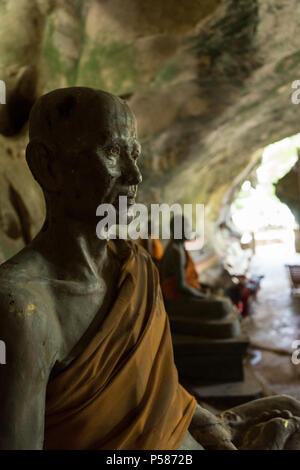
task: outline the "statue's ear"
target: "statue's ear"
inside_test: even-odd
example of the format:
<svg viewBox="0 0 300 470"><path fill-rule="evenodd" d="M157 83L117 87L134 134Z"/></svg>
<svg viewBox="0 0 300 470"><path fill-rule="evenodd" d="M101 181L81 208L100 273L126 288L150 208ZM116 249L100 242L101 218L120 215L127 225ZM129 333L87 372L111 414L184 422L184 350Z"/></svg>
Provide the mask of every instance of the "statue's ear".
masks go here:
<svg viewBox="0 0 300 470"><path fill-rule="evenodd" d="M26 159L29 166L34 177L44 190L46 190L49 192L59 192L61 185L61 175L59 171L58 166L55 164L54 153L49 147L42 142L37 140L33 140L27 145L26 152Z"/></svg>

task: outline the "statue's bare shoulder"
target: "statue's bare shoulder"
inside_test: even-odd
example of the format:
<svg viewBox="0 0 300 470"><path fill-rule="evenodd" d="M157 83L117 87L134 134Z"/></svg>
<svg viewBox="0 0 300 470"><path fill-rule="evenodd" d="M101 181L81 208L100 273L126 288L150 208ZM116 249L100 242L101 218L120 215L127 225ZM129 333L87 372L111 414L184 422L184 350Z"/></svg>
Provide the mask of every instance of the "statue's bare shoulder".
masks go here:
<svg viewBox="0 0 300 470"><path fill-rule="evenodd" d="M30 249L27 249L0 266L0 339L4 342L6 349L6 364L0 367L0 401L2 405L2 411L0 415L0 449L41 449L43 444L46 387L56 356L57 345L56 341L54 316L51 314L50 301L42 282L38 280L39 265L37 257L33 255L30 261ZM11 426L12 417L17 417L17 425Z"/></svg>
<svg viewBox="0 0 300 470"><path fill-rule="evenodd" d="M54 342L55 334L49 333L59 329L55 325L55 318L52 314L51 302L51 296L43 279L41 269L42 261L39 255L32 252L29 248L21 252L0 266L0 317L1 339L8 342L13 352L17 354L17 349L22 347L24 354L40 354L41 361L45 354L45 367L51 366L47 364L50 361L55 349ZM26 352L24 349L26 344ZM12 343L12 336L14 340Z"/></svg>

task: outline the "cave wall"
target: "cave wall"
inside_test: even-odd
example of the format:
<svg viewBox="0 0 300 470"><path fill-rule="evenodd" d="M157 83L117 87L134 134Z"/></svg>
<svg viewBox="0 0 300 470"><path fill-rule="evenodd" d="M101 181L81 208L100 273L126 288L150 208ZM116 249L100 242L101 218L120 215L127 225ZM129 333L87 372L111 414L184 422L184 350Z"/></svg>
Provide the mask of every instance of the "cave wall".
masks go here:
<svg viewBox="0 0 300 470"><path fill-rule="evenodd" d="M149 202L205 203L207 221L216 221L232 197L232 186L237 187L241 177L258 163L263 146L299 131L298 117L300 108L291 103L291 83L299 77L300 44L298 40L300 29L300 3L296 0L186 0L180 2L173 0L9 0L2 0L0 7L0 78L7 83L7 105L0 105L0 186L1 190L0 217L0 256L4 258L28 241L42 223L44 210L40 190L27 170L24 161L24 151L27 139L27 121L30 108L38 95L58 87L79 85L101 88L124 97L137 115L140 139L143 147L142 170L144 178L139 200Z"/></svg>
<svg viewBox="0 0 300 470"><path fill-rule="evenodd" d="M291 211L295 218L296 223L300 226L300 158L300 152L298 149L298 161L290 171L282 178L276 183L275 188L275 193L281 202L287 205Z"/></svg>

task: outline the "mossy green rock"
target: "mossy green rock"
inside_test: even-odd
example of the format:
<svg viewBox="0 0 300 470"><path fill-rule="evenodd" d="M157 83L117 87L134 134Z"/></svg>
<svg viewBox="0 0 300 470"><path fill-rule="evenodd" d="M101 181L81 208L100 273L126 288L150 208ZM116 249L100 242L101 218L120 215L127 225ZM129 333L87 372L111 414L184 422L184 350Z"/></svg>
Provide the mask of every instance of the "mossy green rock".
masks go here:
<svg viewBox="0 0 300 470"><path fill-rule="evenodd" d="M15 108L0 104L0 132L6 136L2 138L4 152L10 147L10 154L5 161L6 168L16 165L23 169L26 140L27 109L17 121L14 116L18 103L25 100L29 108L36 97L57 87L76 86L88 86L101 88L126 98L137 115L140 139L144 149L141 165L144 176L144 182L140 192L140 199L148 203L160 202L205 203L207 220L214 223L231 199L241 182L240 178L259 161L261 149L267 144L299 132L299 107L291 103L291 83L299 77L298 65L299 61L300 3L296 0L240 0L186 0L182 2L171 0L71 0L2 0L0 7L0 78L7 83L8 103L14 100ZM40 191L33 189L36 206L32 203L27 207L31 222L36 230L42 219L35 206L42 207ZM0 220L0 246L8 246L3 237L7 235L4 222ZM6 208L9 196L5 189L0 204ZM16 186L21 198L25 199L23 183ZM35 188L33 179L28 175L27 188ZM20 244L27 242L21 230Z"/></svg>

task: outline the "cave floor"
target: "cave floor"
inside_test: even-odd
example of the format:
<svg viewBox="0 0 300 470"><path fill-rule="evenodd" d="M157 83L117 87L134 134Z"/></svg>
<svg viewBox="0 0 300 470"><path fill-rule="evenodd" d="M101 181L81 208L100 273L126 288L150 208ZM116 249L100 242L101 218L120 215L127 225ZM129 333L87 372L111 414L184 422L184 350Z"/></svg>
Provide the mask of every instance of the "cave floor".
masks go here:
<svg viewBox="0 0 300 470"><path fill-rule="evenodd" d="M261 287L251 304L249 316L242 320L242 331L249 337L250 345L245 363L250 367L262 388L262 395L287 394L300 400L300 363L296 365L292 363L292 354L294 350L292 346L293 341L300 340L300 297L292 297L290 289L290 284L286 264L300 264L300 254L296 254L290 248L280 244L259 247L251 263L251 271L253 275L263 274L265 276L261 283ZM204 401L200 400L200 404L214 413L228 408L225 402Z"/></svg>
<svg viewBox="0 0 300 470"><path fill-rule="evenodd" d="M300 298L291 295L288 273L285 264L300 264L300 254L293 253L291 249L281 244L259 247L252 261L251 268L252 273L265 275L256 299L252 302L249 316L243 320L242 328L248 335L250 339L249 357L254 373L261 383L266 394L286 393L300 400L300 365L292 364L292 354L295 349L291 346L294 340L300 340Z"/></svg>

